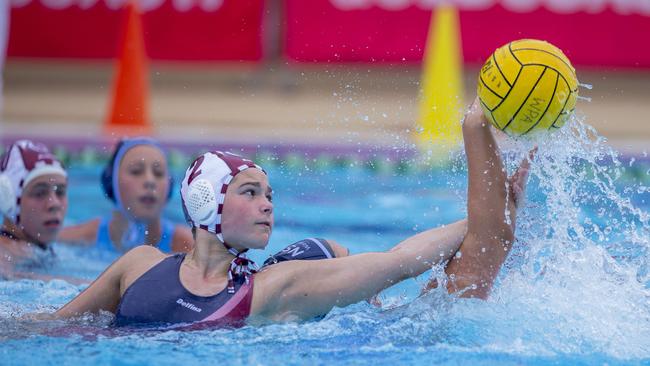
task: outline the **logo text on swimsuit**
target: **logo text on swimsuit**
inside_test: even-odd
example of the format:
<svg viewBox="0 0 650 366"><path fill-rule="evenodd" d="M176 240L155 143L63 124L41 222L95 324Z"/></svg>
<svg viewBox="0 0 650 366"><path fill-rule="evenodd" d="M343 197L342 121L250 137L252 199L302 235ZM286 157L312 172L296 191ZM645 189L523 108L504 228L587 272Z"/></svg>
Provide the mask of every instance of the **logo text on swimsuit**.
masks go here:
<svg viewBox="0 0 650 366"><path fill-rule="evenodd" d="M195 305L183 300L184 299L179 298L176 302L178 304L186 308L199 313L203 310Z"/></svg>

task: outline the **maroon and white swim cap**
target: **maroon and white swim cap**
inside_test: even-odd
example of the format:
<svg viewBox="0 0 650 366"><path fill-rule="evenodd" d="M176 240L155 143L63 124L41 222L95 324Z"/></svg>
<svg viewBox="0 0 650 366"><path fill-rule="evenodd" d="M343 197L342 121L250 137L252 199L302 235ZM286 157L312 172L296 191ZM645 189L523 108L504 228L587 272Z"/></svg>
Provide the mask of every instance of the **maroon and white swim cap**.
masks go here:
<svg viewBox="0 0 650 366"><path fill-rule="evenodd" d="M221 229L221 218L226 192L229 184L237 174L249 168L256 168L265 173L263 169L251 161L240 156L226 152L215 151L203 154L194 161L187 170L181 185L181 198L186 219L191 226L200 228L216 234L220 241L224 242Z"/></svg>
<svg viewBox="0 0 650 366"><path fill-rule="evenodd" d="M20 218L20 202L23 190L31 181L38 177L48 174L57 174L67 177L67 174L59 160L42 144L33 142L28 140L19 140L12 144L0 158L0 213L15 223L18 223Z"/></svg>

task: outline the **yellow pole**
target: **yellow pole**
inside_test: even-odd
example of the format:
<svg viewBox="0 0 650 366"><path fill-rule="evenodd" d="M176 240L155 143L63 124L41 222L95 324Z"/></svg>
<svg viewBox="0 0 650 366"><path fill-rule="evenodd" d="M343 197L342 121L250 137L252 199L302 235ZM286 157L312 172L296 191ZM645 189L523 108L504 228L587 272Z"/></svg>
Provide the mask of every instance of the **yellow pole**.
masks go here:
<svg viewBox="0 0 650 366"><path fill-rule="evenodd" d="M421 93L419 109L418 127L415 136L420 148L432 151L438 154L444 154L458 146L461 139L462 97L463 93L462 76L462 54L458 11L451 5L442 5L434 10L427 39L421 82Z"/></svg>

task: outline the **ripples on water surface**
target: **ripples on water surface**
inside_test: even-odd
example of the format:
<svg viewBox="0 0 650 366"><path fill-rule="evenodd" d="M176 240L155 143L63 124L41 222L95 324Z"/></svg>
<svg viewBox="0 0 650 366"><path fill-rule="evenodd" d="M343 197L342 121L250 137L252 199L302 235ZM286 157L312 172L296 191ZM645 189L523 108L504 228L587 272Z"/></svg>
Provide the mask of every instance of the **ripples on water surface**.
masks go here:
<svg viewBox="0 0 650 366"><path fill-rule="evenodd" d="M575 119L570 126L543 140L531 170L528 197L518 222L518 240L489 301L459 300L438 290L417 299L419 289L429 274L394 287L383 294L384 310L362 303L332 312L322 321L299 324L280 324L239 329L184 332L169 330L128 331L109 328L110 314L80 319L73 323L16 321L15 317L31 312L52 311L66 302L84 288L60 280L0 282L0 353L4 364L31 364L37 362L76 364L96 363L129 364L147 363L176 364L220 363L235 364L371 363L446 364L621 364L650 362L650 281L649 260L650 221L649 160L643 156L633 159L620 157L590 127ZM310 235L334 239L351 248L353 253L387 249L398 241L422 229L464 217L466 178L462 157L451 167L431 173L370 173L363 169L300 170L282 165L272 165L268 168L275 190L277 226L268 252L253 255L258 261L289 243ZM77 222L93 215L91 208L74 202L94 202L92 210L111 208L101 197L96 178L99 168L72 169L69 222ZM58 245L58 259L46 272L94 279L115 256ZM511 171L532 144L524 142L508 146L505 159ZM175 197L167 211L171 217L181 221L179 198Z"/></svg>

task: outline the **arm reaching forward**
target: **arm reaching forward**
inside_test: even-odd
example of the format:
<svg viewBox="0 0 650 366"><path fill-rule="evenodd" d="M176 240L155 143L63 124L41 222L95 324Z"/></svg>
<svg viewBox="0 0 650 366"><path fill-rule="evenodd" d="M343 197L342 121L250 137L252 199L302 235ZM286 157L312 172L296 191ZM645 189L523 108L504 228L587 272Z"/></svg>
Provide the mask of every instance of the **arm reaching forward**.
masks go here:
<svg viewBox="0 0 650 366"><path fill-rule="evenodd" d="M464 220L443 227L429 230L418 234L405 240L387 252L361 254L335 259L315 261L297 261L280 263L256 275L256 283L251 312L252 315L279 321L308 319L327 313L334 306L341 307L364 300L405 279L414 277L430 269L433 265L449 260L459 247L467 230L466 221Z"/></svg>

